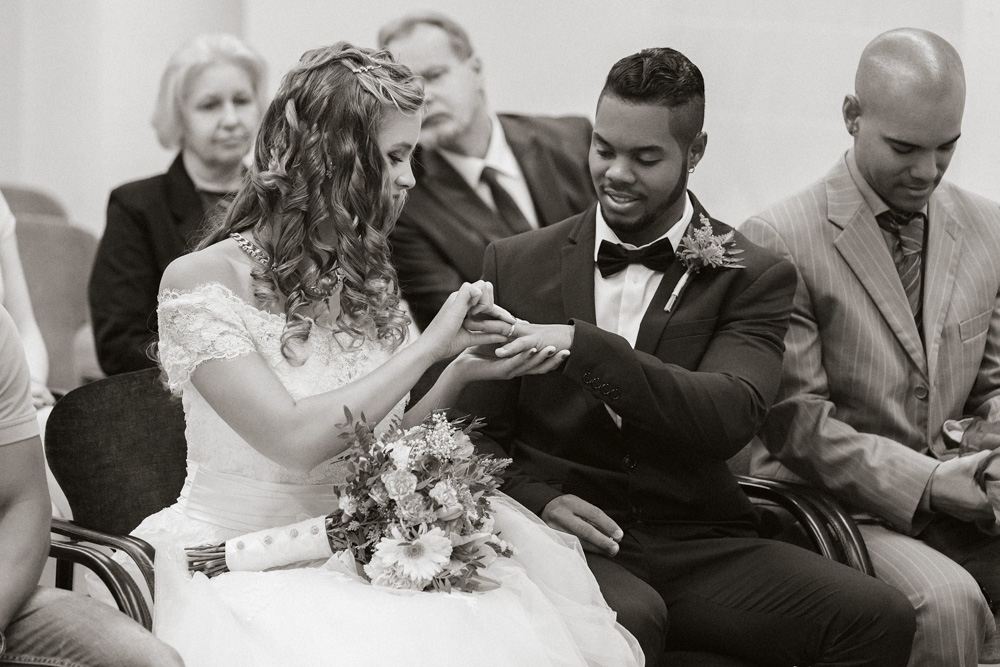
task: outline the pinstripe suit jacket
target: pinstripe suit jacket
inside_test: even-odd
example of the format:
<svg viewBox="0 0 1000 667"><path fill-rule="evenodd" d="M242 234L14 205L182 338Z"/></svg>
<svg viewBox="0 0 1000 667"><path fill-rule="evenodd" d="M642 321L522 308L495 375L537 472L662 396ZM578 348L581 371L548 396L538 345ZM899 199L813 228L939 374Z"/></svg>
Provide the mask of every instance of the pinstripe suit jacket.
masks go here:
<svg viewBox="0 0 1000 667"><path fill-rule="evenodd" d="M939 457L947 457L941 430L944 420L970 414L1000 421L1000 205L942 181L930 199L924 265L923 322L926 344L922 344L889 250L873 216L849 173L845 155L825 177L803 191L746 222L741 229L752 241L780 252L793 261L799 274L793 314L787 335L781 389L760 437L753 454L753 472L781 477L797 476L827 489L851 507L886 519L905 532L914 533L913 521L922 493Z"/></svg>

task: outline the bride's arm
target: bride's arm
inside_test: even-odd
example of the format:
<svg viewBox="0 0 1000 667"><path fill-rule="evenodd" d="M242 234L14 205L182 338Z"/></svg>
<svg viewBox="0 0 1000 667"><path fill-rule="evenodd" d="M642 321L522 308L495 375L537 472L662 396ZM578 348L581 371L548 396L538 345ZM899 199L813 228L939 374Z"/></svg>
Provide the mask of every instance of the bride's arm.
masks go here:
<svg viewBox="0 0 1000 667"><path fill-rule="evenodd" d="M231 359L209 359L198 364L191 376L191 382L208 403L231 428L259 452L288 469L308 470L344 450L351 442L345 424L345 406L357 419L363 414L368 421L381 421L433 362L452 356L470 345L502 342L502 335L466 331L462 325L469 308L480 302L484 290L474 285L466 284L449 298L439 315L418 340L400 351L375 370L337 389L297 400L291 396L265 360L256 351ZM190 270L196 259L189 255L169 266L161 284L162 289L186 290L205 283L205 279L195 280L192 275L205 275L204 271ZM233 283L232 276L222 276Z"/></svg>

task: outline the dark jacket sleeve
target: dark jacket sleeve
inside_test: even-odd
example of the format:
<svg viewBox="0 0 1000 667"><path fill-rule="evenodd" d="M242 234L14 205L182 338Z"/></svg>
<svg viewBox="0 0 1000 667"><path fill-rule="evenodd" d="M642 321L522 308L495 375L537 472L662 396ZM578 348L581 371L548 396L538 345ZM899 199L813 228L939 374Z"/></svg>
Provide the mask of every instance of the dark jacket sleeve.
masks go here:
<svg viewBox="0 0 1000 667"><path fill-rule="evenodd" d="M97 252L89 283L89 300L98 360L103 371L109 375L152 367L157 364L148 354L148 347L156 338L156 300L161 274L152 245L148 218L140 208L125 201L120 188L112 192L107 209L107 224Z"/></svg>
<svg viewBox="0 0 1000 667"><path fill-rule="evenodd" d="M704 455L723 460L730 458L750 441L761 427L777 392L781 373L784 335L788 326L795 286L795 272L792 264L782 258L756 275L747 275L732 287L734 293L718 316L705 353L694 370L665 362L650 354L633 349L624 338L585 322L574 322L575 332L571 355L562 371L599 399L606 401L628 428L644 434L670 433L670 439L649 438L651 450L643 454L667 463L682 450L699 449Z"/></svg>

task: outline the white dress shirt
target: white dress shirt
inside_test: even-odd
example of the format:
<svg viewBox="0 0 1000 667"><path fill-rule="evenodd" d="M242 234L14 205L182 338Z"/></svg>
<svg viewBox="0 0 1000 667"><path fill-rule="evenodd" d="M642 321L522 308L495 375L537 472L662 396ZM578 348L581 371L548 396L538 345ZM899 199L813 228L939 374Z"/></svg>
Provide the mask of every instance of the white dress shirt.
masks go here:
<svg viewBox="0 0 1000 667"><path fill-rule="evenodd" d="M485 167L491 167L496 170L498 183L510 194L532 229L537 229L539 225L533 201L523 173L507 141L501 124L495 114L491 116L492 132L486 155L482 159L475 157L463 155L439 148L439 153L449 162L476 193L491 209L496 210L491 192L487 184L482 181L482 173Z"/></svg>
<svg viewBox="0 0 1000 667"><path fill-rule="evenodd" d="M622 335L634 348L642 319L662 279L663 272L654 271L639 263L629 264L625 269L606 278L602 276L596 265L596 261L601 242L605 240L621 245L628 249L637 249L634 245L622 242L606 223L598 206L596 216L594 285L596 321L597 327ZM675 252L695 213L689 196L685 196L685 207L680 219L662 236L654 241L668 238Z"/></svg>

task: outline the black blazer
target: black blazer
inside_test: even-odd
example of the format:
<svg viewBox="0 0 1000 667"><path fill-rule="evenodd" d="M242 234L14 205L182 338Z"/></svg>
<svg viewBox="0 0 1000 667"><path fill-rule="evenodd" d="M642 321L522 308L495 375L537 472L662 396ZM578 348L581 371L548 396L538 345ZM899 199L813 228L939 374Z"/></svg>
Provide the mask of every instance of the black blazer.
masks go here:
<svg viewBox="0 0 1000 667"><path fill-rule="evenodd" d="M97 252L89 283L89 302L98 359L103 371L109 375L156 366L146 352L157 335L156 307L160 279L167 265L176 258L190 250L205 217L202 202L178 154L166 173L120 186L111 192L107 210L107 224Z"/></svg>
<svg viewBox="0 0 1000 667"><path fill-rule="evenodd" d="M513 380L473 384L459 399L459 410L486 418L485 432L516 464L503 490L538 514L559 494L574 494L596 505L618 522L651 521L698 531L729 522L750 522L751 507L725 462L758 432L777 390L796 277L792 263L734 233L743 269L705 269L693 276L670 314L663 310L669 295L685 270L678 260L667 270L641 324L634 350L624 338L595 326L594 269L595 207L556 225L497 242L487 249L483 277L494 283L496 302L531 323L572 323L576 329L569 359L558 371ZM715 235L732 231L728 225L712 219ZM622 429L617 428L605 405L622 417ZM695 225L705 210L695 201Z"/></svg>
<svg viewBox="0 0 1000 667"><path fill-rule="evenodd" d="M510 234L494 212L438 152L418 150L414 158L416 184L391 235L393 257L403 295L407 299L416 322L422 329L431 321L450 293L459 288L463 282L476 281L480 276L484 253L488 244ZM540 226L550 225L582 211L596 199L587 163L593 127L587 119L580 117L546 117L500 115L499 119L511 149L522 170L534 203Z"/></svg>

